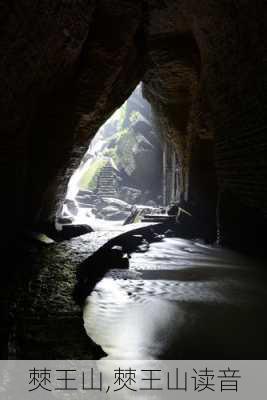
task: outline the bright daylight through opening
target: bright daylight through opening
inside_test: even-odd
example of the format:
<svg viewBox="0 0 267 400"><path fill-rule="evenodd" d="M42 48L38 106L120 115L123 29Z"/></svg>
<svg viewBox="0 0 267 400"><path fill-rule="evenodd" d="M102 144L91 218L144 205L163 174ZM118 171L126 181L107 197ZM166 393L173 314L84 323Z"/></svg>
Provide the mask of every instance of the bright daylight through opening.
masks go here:
<svg viewBox="0 0 267 400"><path fill-rule="evenodd" d="M75 172L70 180L60 220L64 223L86 223L95 229L98 225L117 224L122 224L131 214L133 207L139 206L148 211L161 207L163 199L162 192L162 167L163 153L161 139L154 123L151 107L142 95L142 85L140 84L129 98L99 130L90 145L79 167Z"/></svg>

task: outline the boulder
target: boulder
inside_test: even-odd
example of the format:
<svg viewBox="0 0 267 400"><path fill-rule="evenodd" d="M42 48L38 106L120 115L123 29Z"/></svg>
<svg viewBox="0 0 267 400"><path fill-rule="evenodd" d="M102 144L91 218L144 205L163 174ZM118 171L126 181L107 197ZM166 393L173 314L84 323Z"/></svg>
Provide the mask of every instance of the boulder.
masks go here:
<svg viewBox="0 0 267 400"><path fill-rule="evenodd" d="M126 220L130 214L129 212L125 211L119 211L113 214L109 215L106 216L107 219L112 221L113 220L115 221Z"/></svg>
<svg viewBox="0 0 267 400"><path fill-rule="evenodd" d="M91 195L95 194L92 192L94 191L89 190L79 190L79 191L76 197L81 197Z"/></svg>
<svg viewBox="0 0 267 400"><path fill-rule="evenodd" d="M61 216L57 218L57 223L61 225L68 224L72 224L73 220L74 219L70 216Z"/></svg>
<svg viewBox="0 0 267 400"><path fill-rule="evenodd" d="M157 204L152 200L150 200L146 202L146 205L150 207L157 208Z"/></svg>
<svg viewBox="0 0 267 400"><path fill-rule="evenodd" d="M55 228L54 224L49 224L44 227L43 232L44 233L50 238L57 242L60 242L65 240L69 240L73 238L77 237L93 232L93 230L90 226L83 224L78 225L70 224L61 225L60 230Z"/></svg>
<svg viewBox="0 0 267 400"><path fill-rule="evenodd" d="M138 201L142 195L142 191L137 189L125 186L123 186L120 190L119 194L120 198L123 198L126 203L133 204L140 202Z"/></svg>
<svg viewBox="0 0 267 400"><path fill-rule="evenodd" d="M118 212L118 208L113 206L106 206L108 207L104 207L101 211L101 212L103 215L107 215L114 214Z"/></svg>
<svg viewBox="0 0 267 400"><path fill-rule="evenodd" d="M79 211L78 209L78 205L76 201L71 199L65 199L63 207L66 208L66 211L71 214L75 216L77 216Z"/></svg>
<svg viewBox="0 0 267 400"><path fill-rule="evenodd" d="M113 206L119 208L121 210L131 210L132 206L126 202L122 200L114 198L109 198L103 197L105 198L102 198L103 203L109 206Z"/></svg>

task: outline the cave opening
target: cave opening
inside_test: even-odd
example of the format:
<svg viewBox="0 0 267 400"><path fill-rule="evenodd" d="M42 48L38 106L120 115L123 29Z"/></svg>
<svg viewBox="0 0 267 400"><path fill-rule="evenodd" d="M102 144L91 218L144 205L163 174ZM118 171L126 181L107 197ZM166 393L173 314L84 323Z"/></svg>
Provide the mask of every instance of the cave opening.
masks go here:
<svg viewBox="0 0 267 400"><path fill-rule="evenodd" d="M123 224L131 215L133 208L138 207L143 213L163 210L163 205L168 201L164 195L164 172L163 167L166 160L165 142L157 126L151 106L142 94L142 83L140 83L128 99L100 128L93 139L79 166L70 179L65 200L57 218L57 226L59 230L63 224L87 224L96 230L102 222L107 228L107 221L112 225ZM178 190L176 179L172 177L173 181L173 201ZM176 164L173 164L172 174L176 173ZM174 151L171 158L175 163Z"/></svg>
<svg viewBox="0 0 267 400"><path fill-rule="evenodd" d="M246 7L237 6L237 2L187 1L111 0L70 2L66 7L45 0L42 8L29 0L23 14L19 6L3 7L1 75L1 201L2 259L7 258L2 267L0 315L0 349L6 355L27 359L57 358L69 359L101 357L98 347L89 341L89 336L114 358L173 358L230 359L267 358L267 324L264 316L267 304L266 249L267 210L266 101L266 11L262 2L246 2ZM135 205L145 208L145 221L121 225ZM145 99L128 113L128 103L135 102L142 90ZM76 169L66 196L66 190L70 177ZM99 159L96 149L103 153Z"/></svg>

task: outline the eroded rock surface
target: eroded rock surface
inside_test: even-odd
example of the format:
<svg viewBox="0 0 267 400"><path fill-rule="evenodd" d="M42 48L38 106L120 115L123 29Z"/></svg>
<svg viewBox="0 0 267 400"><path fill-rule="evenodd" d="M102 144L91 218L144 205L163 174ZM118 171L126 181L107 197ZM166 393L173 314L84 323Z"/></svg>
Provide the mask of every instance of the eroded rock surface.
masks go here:
<svg viewBox="0 0 267 400"><path fill-rule="evenodd" d="M114 236L114 233L102 232L104 233L92 233L72 240L40 247L41 246L33 243L31 252L25 249L18 268L17 275L19 289L11 300L15 305L13 327L13 337L10 343L10 352L13 346L16 358L23 359L93 359L103 356L102 350L88 338L83 327L81 307L76 304L73 298L73 293L76 283L77 266L93 253L110 238Z"/></svg>
<svg viewBox="0 0 267 400"><path fill-rule="evenodd" d="M2 96L0 105L1 127L1 157L2 163L1 180L3 208L2 224L6 240L16 234L18 226L52 218L66 191L66 184L72 172L78 165L90 141L97 129L128 97L140 80L144 80L146 96L153 106L163 134L170 137L179 155L180 162L182 194L194 203L196 214L202 214L214 225L218 175L219 192L230 191L244 206L243 214L256 209L260 219L266 214L266 191L262 189L266 181L266 90L266 6L264 1L228 2L175 0L160 1L146 0L55 1L44 0L38 6L32 1L2 5L0 84ZM225 240L232 223L225 223ZM231 206L222 204L224 211ZM216 150L214 163L214 145Z"/></svg>

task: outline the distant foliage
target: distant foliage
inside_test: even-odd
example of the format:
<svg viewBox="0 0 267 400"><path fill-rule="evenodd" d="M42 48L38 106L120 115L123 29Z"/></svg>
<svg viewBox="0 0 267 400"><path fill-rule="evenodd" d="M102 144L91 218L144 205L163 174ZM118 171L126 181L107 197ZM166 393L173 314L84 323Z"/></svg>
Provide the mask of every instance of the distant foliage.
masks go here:
<svg viewBox="0 0 267 400"><path fill-rule="evenodd" d="M135 150L137 143L137 138L136 136L131 129L129 129L126 134L121 137L119 142L118 143L116 152L118 161L120 167L130 175L131 175L135 168L136 167L135 162Z"/></svg>
<svg viewBox="0 0 267 400"><path fill-rule="evenodd" d="M103 155L106 157L108 157L112 158L116 166L118 165L118 162L117 147L113 147L115 148L111 148L106 150L105 151Z"/></svg>
<svg viewBox="0 0 267 400"><path fill-rule="evenodd" d="M118 110L119 127L119 130L124 130L122 129L126 126L125 125L127 110L127 102L125 102L122 107Z"/></svg>
<svg viewBox="0 0 267 400"><path fill-rule="evenodd" d="M118 148L122 142L126 141L125 140L129 135L130 134L129 129L126 128L118 131L109 138L107 142L107 147L105 151L103 152L103 156L112 158L116 166L119 167L120 161L120 157L118 153Z"/></svg>
<svg viewBox="0 0 267 400"><path fill-rule="evenodd" d="M130 116L130 121L132 125L139 121L142 117L141 113L137 111L133 111Z"/></svg>
<svg viewBox="0 0 267 400"><path fill-rule="evenodd" d="M131 176L137 167L136 163L137 153L144 150L143 145L146 140L140 132L136 131L135 126L138 121L144 120L144 117L138 109L139 103L143 104L139 97L135 93L135 100L131 102L131 100L126 101L121 108L117 110L109 120L106 125L102 127L100 139L104 142L99 153L99 158L88 165L88 169L83 175L80 181L80 187L86 189L94 190L96 188L98 176L105 165L107 161L105 158L111 158L119 171L122 171L129 176Z"/></svg>

